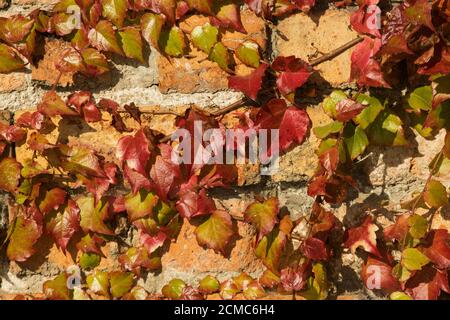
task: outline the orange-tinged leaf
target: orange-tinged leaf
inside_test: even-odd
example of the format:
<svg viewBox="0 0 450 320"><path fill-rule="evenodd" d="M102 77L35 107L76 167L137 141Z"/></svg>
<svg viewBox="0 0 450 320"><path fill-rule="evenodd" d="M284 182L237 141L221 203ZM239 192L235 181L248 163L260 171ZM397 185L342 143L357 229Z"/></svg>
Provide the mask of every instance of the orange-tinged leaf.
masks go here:
<svg viewBox="0 0 450 320"><path fill-rule="evenodd" d="M80 214L81 218L80 225L82 229L86 232L90 231L99 233L107 235L114 235L114 232L109 229L104 222L109 216L109 205L108 201L103 200L99 201L97 205L95 205L94 197L90 196L82 196L75 200L80 210Z"/></svg>
<svg viewBox="0 0 450 320"><path fill-rule="evenodd" d="M213 211L209 218L197 228L195 232L197 239L198 243L219 252L224 253L229 242L233 234L233 230L231 216L225 211L221 210Z"/></svg>
<svg viewBox="0 0 450 320"><path fill-rule="evenodd" d="M110 22L105 20L101 20L95 27L89 31L88 36L90 42L92 46L101 51L116 53L116 54L123 55L123 52L120 47L117 40L115 30Z"/></svg>
<svg viewBox="0 0 450 320"><path fill-rule="evenodd" d="M352 253L355 253L357 248L361 246L365 251L373 254L379 257L381 256L379 252L377 247L376 232L378 228L372 221L371 216L367 216L362 225L358 227L352 228L348 230L348 235L347 239L344 244L345 247L350 248Z"/></svg>
<svg viewBox="0 0 450 320"><path fill-rule="evenodd" d="M14 193L19 185L20 174L21 170L21 165L13 158L5 158L0 161L0 189L9 192Z"/></svg>
<svg viewBox="0 0 450 320"><path fill-rule="evenodd" d="M279 207L278 198L270 198L263 202L256 202L248 206L244 213L245 221L250 223L257 228L258 232L257 243L263 237L273 230L274 227L278 220L277 216Z"/></svg>
<svg viewBox="0 0 450 320"><path fill-rule="evenodd" d="M47 116L52 117L57 115L66 116L75 116L79 114L76 111L68 107L62 99L56 92L52 90L47 92L43 97L41 102L37 108L39 112Z"/></svg>
<svg viewBox="0 0 450 320"><path fill-rule="evenodd" d="M42 218L39 212L34 208L29 208L26 215L19 211L22 214L18 215L11 226L9 241L6 253L10 260L22 262L26 260L35 253L35 249L33 247L40 237L42 233Z"/></svg>
<svg viewBox="0 0 450 320"><path fill-rule="evenodd" d="M46 297L51 300L71 300L71 295L69 289L67 285L68 278L66 273L62 273L56 277L52 280L49 280L43 283L43 290Z"/></svg>
<svg viewBox="0 0 450 320"><path fill-rule="evenodd" d="M4 44L0 43L0 73L8 73L22 68L26 65L23 61L14 50L10 47Z"/></svg>
<svg viewBox="0 0 450 320"><path fill-rule="evenodd" d="M110 290L112 297L116 298L120 298L131 290L133 284L134 278L133 274L130 272L122 272L116 271L118 272L113 272L109 273L110 286Z"/></svg>

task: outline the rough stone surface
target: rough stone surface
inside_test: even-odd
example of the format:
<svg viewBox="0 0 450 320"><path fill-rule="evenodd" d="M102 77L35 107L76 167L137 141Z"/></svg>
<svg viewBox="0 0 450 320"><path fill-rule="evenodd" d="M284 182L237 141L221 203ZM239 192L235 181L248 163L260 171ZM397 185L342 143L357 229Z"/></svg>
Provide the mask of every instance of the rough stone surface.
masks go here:
<svg viewBox="0 0 450 320"><path fill-rule="evenodd" d="M15 73L7 74L0 74L0 93L10 93L14 91L21 91L25 89L26 87L27 81L27 77L26 73L16 72Z"/></svg>
<svg viewBox="0 0 450 320"><path fill-rule="evenodd" d="M302 13L290 16L284 19L277 25L280 32L287 40L284 39L275 33L275 50L276 54L285 56L294 55L307 61L310 58L315 58L325 53L327 53L348 42L356 38L357 34L350 29L350 13L344 10L330 9L319 15L309 15ZM339 86L349 81L351 62L350 63L351 50L349 50L339 56L316 67L319 72L320 76L313 75L312 80L317 83L322 84L327 82L333 86Z"/></svg>

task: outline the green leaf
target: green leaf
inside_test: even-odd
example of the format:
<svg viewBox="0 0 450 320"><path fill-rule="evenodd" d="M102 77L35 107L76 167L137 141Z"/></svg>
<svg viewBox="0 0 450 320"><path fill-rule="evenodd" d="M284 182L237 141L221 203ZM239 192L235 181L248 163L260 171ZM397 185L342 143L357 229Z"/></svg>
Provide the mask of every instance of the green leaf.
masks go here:
<svg viewBox="0 0 450 320"><path fill-rule="evenodd" d="M183 280L179 279L172 279L171 281L162 288L162 293L166 298L175 300L180 298L186 285L186 284Z"/></svg>
<svg viewBox="0 0 450 320"><path fill-rule="evenodd" d="M158 202L158 197L154 195L154 194L143 189L142 189L134 195L131 193L124 198L124 204L128 214L129 221L132 222L138 219L146 217L153 213L151 212Z"/></svg>
<svg viewBox="0 0 450 320"><path fill-rule="evenodd" d="M83 253L80 257L79 264L82 269L89 270L93 269L99 265L100 263L101 258L99 255L92 253Z"/></svg>
<svg viewBox="0 0 450 320"><path fill-rule="evenodd" d="M126 57L130 58L135 59L143 63L146 63L143 56L142 41L141 35L139 31L136 27L125 27L118 32L121 41L122 47Z"/></svg>
<svg viewBox="0 0 450 320"><path fill-rule="evenodd" d="M55 300L71 300L70 292L67 285L67 277L66 273L62 273L52 280L49 280L43 283L43 290L45 295L48 299Z"/></svg>
<svg viewBox="0 0 450 320"><path fill-rule="evenodd" d="M21 170L21 165L13 158L7 158L1 159L0 164L0 189L9 192L14 193L19 185L20 174Z"/></svg>
<svg viewBox="0 0 450 320"><path fill-rule="evenodd" d="M95 272L91 274L86 277L86 282L88 287L91 291L95 293L100 294L106 297L109 297L109 288L110 284L109 282L108 273L107 272L99 271L95 271Z"/></svg>
<svg viewBox="0 0 450 320"><path fill-rule="evenodd" d="M380 113L376 120L368 127L368 134L370 139L372 143L379 145L386 146L403 146L408 144L408 143L404 136L403 123L399 117L387 110Z"/></svg>
<svg viewBox="0 0 450 320"><path fill-rule="evenodd" d="M256 256L260 258L263 262L266 267L275 274L279 276L279 268L283 251L286 245L287 240L287 236L282 232L276 229L270 233L262 238L258 244L255 250Z"/></svg>
<svg viewBox="0 0 450 320"><path fill-rule="evenodd" d="M259 233L257 238L257 242L264 236L271 232L278 220L277 217L279 206L278 199L274 197L268 199L263 202L256 202L248 206L244 213L244 217L245 221L250 223L256 227Z"/></svg>
<svg viewBox="0 0 450 320"><path fill-rule="evenodd" d="M213 26L209 23L207 23L202 26L198 26L193 29L191 33L192 43L193 41L194 46L207 54L209 54L214 45L218 42L218 37L219 31L217 27Z"/></svg>
<svg viewBox="0 0 450 320"><path fill-rule="evenodd" d="M423 216L417 215L416 214L409 217L408 222L409 228L410 226L409 233L416 239L420 239L424 237L427 233L428 225L428 221Z"/></svg>
<svg viewBox="0 0 450 320"><path fill-rule="evenodd" d="M403 267L401 263L397 263L399 264L395 265L393 269L392 268L392 273L396 279L397 278L400 282L406 282L412 276L412 272L410 271L405 267Z"/></svg>
<svg viewBox="0 0 450 320"><path fill-rule="evenodd" d="M344 139L347 150L352 160L356 159L359 156L364 152L369 143L368 139L363 129L362 130L359 126L355 128L352 124L348 124L344 130Z"/></svg>
<svg viewBox="0 0 450 320"><path fill-rule="evenodd" d="M224 254L227 246L233 234L232 221L230 215L226 211L220 210L215 210L210 216L207 220L198 227L195 231L198 243L214 250L220 252Z"/></svg>
<svg viewBox="0 0 450 320"><path fill-rule="evenodd" d="M356 101L362 104L368 106L355 118L355 122L363 129L365 129L372 123L373 123L379 114L384 108L384 107L377 98L362 94L357 97Z"/></svg>
<svg viewBox="0 0 450 320"><path fill-rule="evenodd" d="M123 26L123 23L127 12L128 2L127 0L102 0L102 15L107 19L112 22L115 26L119 28Z"/></svg>
<svg viewBox="0 0 450 320"><path fill-rule="evenodd" d="M424 198L427 204L431 206L431 207L438 208L444 206L448 204L448 197L446 189L444 185L438 181L433 179L428 182L425 188Z"/></svg>
<svg viewBox="0 0 450 320"><path fill-rule="evenodd" d="M109 274L111 295L115 298L120 298L131 290L133 284L134 278L133 274L130 272L122 272L116 271L118 272L110 272Z"/></svg>
<svg viewBox="0 0 450 320"><path fill-rule="evenodd" d="M427 111L431 109L432 105L433 94L431 86L423 86L425 87L420 87L414 90L410 95L408 101L409 106L414 110L417 111L423 110Z"/></svg>
<svg viewBox="0 0 450 320"><path fill-rule="evenodd" d="M259 52L259 48L258 44L252 41L246 41L238 47L235 52L238 59L248 66L255 68L259 68L261 58Z"/></svg>
<svg viewBox="0 0 450 320"><path fill-rule="evenodd" d="M421 270L423 266L427 265L430 261L425 255L421 253L418 249L414 248L406 248L402 253L402 258L401 262L404 267L411 271Z"/></svg>
<svg viewBox="0 0 450 320"><path fill-rule="evenodd" d="M230 55L227 48L220 42L218 42L213 48L211 52L210 51L209 59L214 62L218 64L220 68L227 72L232 72L229 68L230 60Z"/></svg>
<svg viewBox="0 0 450 320"><path fill-rule="evenodd" d="M150 45L159 50L159 46L158 41L160 37L161 31L164 24L164 19L161 15L150 13L145 13L141 18L140 25L141 23L141 30L143 38L147 41Z"/></svg>
<svg viewBox="0 0 450 320"><path fill-rule="evenodd" d="M167 225L177 213L172 206L160 200L154 209L156 213L156 218L159 225Z"/></svg>
<svg viewBox="0 0 450 320"><path fill-rule="evenodd" d="M322 263L315 263L313 269L314 277L309 278L308 287L305 291L300 292L301 296L308 300L323 300L327 298L328 292L328 287L327 276L325 268Z"/></svg>
<svg viewBox="0 0 450 320"><path fill-rule="evenodd" d="M24 61L23 61L13 49L4 44L0 43L0 73L8 73L17 70L22 69L25 65Z"/></svg>
<svg viewBox="0 0 450 320"><path fill-rule="evenodd" d="M328 136L333 133L338 133L343 127L343 123L338 121L334 121L326 125L318 127L314 127L313 130L314 134L320 139L324 139Z"/></svg>
<svg viewBox="0 0 450 320"><path fill-rule="evenodd" d="M40 237L42 233L42 227L39 222L31 217L24 217L20 215L16 218L14 222L10 227L11 228L9 232L10 233L8 246L6 252L8 259L14 261L26 261L29 257L35 253L35 249L33 247Z"/></svg>
<svg viewBox="0 0 450 320"><path fill-rule="evenodd" d="M185 37L183 31L175 26L168 30L163 30L160 35L159 46L167 55L175 57L179 57L183 55L185 51L186 47Z"/></svg>
<svg viewBox="0 0 450 320"><path fill-rule="evenodd" d="M94 197L90 196L82 196L76 200L76 202L80 210L80 214L81 218L80 225L82 229L86 232L90 231L99 233L107 235L114 235L114 232L109 229L105 224L104 221L109 215L109 203L103 200L99 201L96 206Z"/></svg>
<svg viewBox="0 0 450 320"><path fill-rule="evenodd" d="M219 291L220 287L220 283L219 282L216 278L209 275L208 275L201 280L199 284L199 289L202 293L209 294L215 293Z"/></svg>
<svg viewBox="0 0 450 320"><path fill-rule="evenodd" d="M115 32L111 23L105 20L100 20L94 28L89 31L88 36L90 42L92 46L101 51L111 52L116 54L123 55L122 49L120 47L117 40Z"/></svg>
<svg viewBox="0 0 450 320"><path fill-rule="evenodd" d="M390 300L413 300L410 296L403 292L400 292L399 291L391 293L390 298Z"/></svg>
<svg viewBox="0 0 450 320"><path fill-rule="evenodd" d="M322 106L326 114L333 118L337 117L336 105L341 101L348 98L346 94L342 91L340 90L336 90L331 93L330 96L324 99Z"/></svg>

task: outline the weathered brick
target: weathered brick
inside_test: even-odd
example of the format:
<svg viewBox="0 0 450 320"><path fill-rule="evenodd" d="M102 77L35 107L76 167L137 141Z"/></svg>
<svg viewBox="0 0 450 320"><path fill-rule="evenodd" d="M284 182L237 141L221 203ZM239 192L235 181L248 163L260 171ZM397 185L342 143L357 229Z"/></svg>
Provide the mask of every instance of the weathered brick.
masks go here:
<svg viewBox="0 0 450 320"><path fill-rule="evenodd" d="M314 174L318 164L318 158L315 152L320 144L320 140L313 134L311 129L309 135L303 143L284 154L280 156L279 170L272 177L273 182L284 182L303 181L309 179ZM331 119L325 114L320 106L313 107L308 107L307 111L312 123L312 127L321 126L331 122Z"/></svg>
<svg viewBox="0 0 450 320"><path fill-rule="evenodd" d="M315 55L319 56L324 53L327 53L352 40L358 35L349 28L350 20L350 13L344 10L340 10L330 9L320 16L312 14L301 13L287 17L278 23L278 30L289 40L285 40L280 35L276 36L276 43L275 48L279 55L285 56L294 55L299 58L306 60ZM322 78L315 76L312 77L311 81L319 83L328 82L333 86L338 86L344 83L348 82L350 76L351 60L351 50L348 50L330 61L325 62L316 67Z"/></svg>
<svg viewBox="0 0 450 320"><path fill-rule="evenodd" d="M244 271L251 274L260 273L264 268L260 260L258 260L254 254L254 229L248 225L238 222L237 225L238 234L232 241L231 251L225 257L218 253L216 253L212 250L201 247L197 242L195 234L195 226L191 225L186 220L176 241L170 245L169 251L162 256L162 265L166 268L174 269L181 272L204 273L233 272L237 272Z"/></svg>
<svg viewBox="0 0 450 320"><path fill-rule="evenodd" d="M228 74L224 71L215 63L208 60L208 56L191 45L190 48L189 57L173 58L169 59L161 55L158 56L157 63L159 78L159 87L162 92L178 92L183 93L206 92L213 92L228 89ZM250 39L257 42L262 48L266 47L265 25L263 21L248 10L242 11L242 22L249 34L226 31L221 40L227 47L236 48L242 41ZM188 36L195 27L203 24L209 21L207 17L195 15L187 18L180 23L180 27ZM236 70L238 74L246 74L252 70L241 64L235 59L238 64Z"/></svg>
<svg viewBox="0 0 450 320"><path fill-rule="evenodd" d="M0 74L0 93L7 93L15 91L20 91L25 89L26 87L26 77L25 73L19 72L13 72L15 73L5 74Z"/></svg>
<svg viewBox="0 0 450 320"><path fill-rule="evenodd" d="M59 72L54 65L60 62L65 50L70 47L70 43L61 40L55 39L46 39L44 48L45 52L44 57L38 63L37 67L32 66L32 80L41 81L48 85L52 85L56 82L58 78ZM59 86L65 87L74 83L74 73L68 72L64 72L58 82Z"/></svg>

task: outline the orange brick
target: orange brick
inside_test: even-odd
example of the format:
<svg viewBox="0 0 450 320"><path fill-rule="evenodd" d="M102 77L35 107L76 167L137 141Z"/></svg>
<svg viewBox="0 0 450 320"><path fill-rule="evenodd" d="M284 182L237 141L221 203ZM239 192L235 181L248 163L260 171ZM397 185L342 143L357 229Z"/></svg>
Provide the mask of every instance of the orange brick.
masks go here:
<svg viewBox="0 0 450 320"><path fill-rule="evenodd" d="M25 73L17 72L13 72L15 73L5 74L0 74L0 93L7 93L15 91L20 91L25 89L26 85L26 78Z"/></svg>

